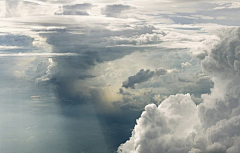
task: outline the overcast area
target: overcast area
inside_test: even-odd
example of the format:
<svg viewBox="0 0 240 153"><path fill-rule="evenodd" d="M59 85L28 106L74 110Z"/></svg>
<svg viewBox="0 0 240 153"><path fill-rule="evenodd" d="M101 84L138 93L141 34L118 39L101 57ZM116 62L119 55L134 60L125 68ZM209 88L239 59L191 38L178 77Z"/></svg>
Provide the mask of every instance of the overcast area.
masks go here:
<svg viewBox="0 0 240 153"><path fill-rule="evenodd" d="M0 153L144 153L239 153L240 149L240 19L240 0L151 0L88 0L0 0Z"/></svg>

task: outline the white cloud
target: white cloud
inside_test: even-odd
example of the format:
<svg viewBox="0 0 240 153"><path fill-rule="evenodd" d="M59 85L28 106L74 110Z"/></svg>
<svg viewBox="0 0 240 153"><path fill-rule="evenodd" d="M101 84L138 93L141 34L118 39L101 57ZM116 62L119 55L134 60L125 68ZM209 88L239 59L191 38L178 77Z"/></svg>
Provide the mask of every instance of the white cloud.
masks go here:
<svg viewBox="0 0 240 153"><path fill-rule="evenodd" d="M171 153L186 153L190 148L191 144L191 139L190 134L195 131L193 125L199 122L197 115L197 108L195 104L191 99L190 95L180 95L172 96L165 100L157 107L153 104L147 105L139 120L137 120L137 124L134 129L132 133L132 137L126 143L121 145L118 151L125 153L143 152L147 152L151 153L160 151L164 153L166 152ZM189 139L190 141L185 141L185 139Z"/></svg>
<svg viewBox="0 0 240 153"><path fill-rule="evenodd" d="M239 70L236 66L240 57L238 55L240 40L240 28L236 28L231 30L227 30L221 41L209 54L202 62L202 67L204 71L212 77L215 84L210 95L202 95L203 103L197 106L195 106L189 95L181 95L171 96L160 104L158 108L153 104L146 106L145 110L142 114L135 127L129 140L120 146L118 152L149 152L156 153L160 151L164 153L178 152L179 153L183 152L196 153L202 152L235 153L239 151L240 137L239 129L240 127L240 113L239 115L240 106L239 101L240 97ZM187 106L183 107L174 103L184 101ZM186 132L183 136L182 133ZM173 120L177 118L179 120Z"/></svg>

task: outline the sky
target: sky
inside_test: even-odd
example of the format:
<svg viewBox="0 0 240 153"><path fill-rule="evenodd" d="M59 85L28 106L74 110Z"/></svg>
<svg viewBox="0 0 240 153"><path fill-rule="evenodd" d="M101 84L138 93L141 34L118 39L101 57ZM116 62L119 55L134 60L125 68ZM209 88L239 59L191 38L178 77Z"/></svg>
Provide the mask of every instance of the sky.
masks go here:
<svg viewBox="0 0 240 153"><path fill-rule="evenodd" d="M7 153L41 153L45 152L58 153L73 153L77 152L90 153L195 153L239 153L240 139L240 39L240 0L151 0L87 0L0 0L0 152Z"/></svg>

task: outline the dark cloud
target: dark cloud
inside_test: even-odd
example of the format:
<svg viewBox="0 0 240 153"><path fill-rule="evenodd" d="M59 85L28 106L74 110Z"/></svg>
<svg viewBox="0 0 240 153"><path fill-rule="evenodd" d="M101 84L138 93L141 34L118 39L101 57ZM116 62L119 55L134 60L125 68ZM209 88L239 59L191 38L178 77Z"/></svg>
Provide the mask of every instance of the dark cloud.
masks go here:
<svg viewBox="0 0 240 153"><path fill-rule="evenodd" d="M154 71L150 71L148 68L147 70L141 69L136 75L132 76L131 75L125 83L124 81L122 87L129 88L135 89L133 88L135 88L134 85L140 83L148 81L148 80L154 76L158 76L166 74L168 72L164 69L158 69Z"/></svg>

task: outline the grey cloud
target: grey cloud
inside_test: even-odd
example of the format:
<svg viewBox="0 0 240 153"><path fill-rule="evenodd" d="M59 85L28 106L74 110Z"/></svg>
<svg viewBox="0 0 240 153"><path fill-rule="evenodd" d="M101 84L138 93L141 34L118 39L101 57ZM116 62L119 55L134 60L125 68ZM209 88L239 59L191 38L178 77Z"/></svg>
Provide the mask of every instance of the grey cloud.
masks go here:
<svg viewBox="0 0 240 153"><path fill-rule="evenodd" d="M135 88L134 85L139 83L148 81L148 80L154 76L158 76L166 74L167 72L166 70L161 68L162 69L158 69L154 71L150 71L149 69L146 70L142 69L135 75L134 76L130 76L126 82L123 82L123 83L122 87L129 88L135 89L133 88Z"/></svg>
<svg viewBox="0 0 240 153"><path fill-rule="evenodd" d="M34 39L28 36L22 35L6 34L2 34L4 35L0 35L0 45L7 46L32 46L32 43Z"/></svg>
<svg viewBox="0 0 240 153"><path fill-rule="evenodd" d="M64 5L61 7L65 10L86 10L90 9L95 5L93 5L90 3L85 3L81 4L69 5Z"/></svg>
<svg viewBox="0 0 240 153"><path fill-rule="evenodd" d="M211 92L210 90L214 85L213 81L208 77L204 76L203 76L201 77L200 77L193 81L184 80L182 80L186 82L186 85L182 88L179 89L180 94L181 93L185 93L183 94L190 93L195 95L193 96L201 97L201 94L209 93Z"/></svg>
<svg viewBox="0 0 240 153"><path fill-rule="evenodd" d="M111 45L111 41L106 41L106 39L109 40L113 37L122 35L135 36L148 33L153 33L154 27L152 26L135 26L135 28L127 28L120 31L113 31L109 30L99 25L97 26L99 27L91 28L83 26L73 29L69 27L64 30L58 31L60 30L56 29L57 33L53 31L50 33L43 33L39 35L47 38L47 42L52 46L54 53L74 53L82 56L62 57L57 57L53 58L53 63L55 63L47 75L43 76L40 80L46 80L52 82L56 87L56 91L59 96L60 101L63 105L67 105L71 103L79 104L80 103L84 103L84 101L91 101L91 98L95 97L91 93L91 88L87 82L81 80L88 78L92 78L91 70L96 64L114 60L119 59L136 51L143 50L144 48L115 47L108 47L106 46ZM72 34L74 31L75 29L77 33L79 28L82 34ZM79 83L77 88L75 83Z"/></svg>
<svg viewBox="0 0 240 153"><path fill-rule="evenodd" d="M89 15L87 11L87 10L91 9L94 5L93 5L89 3L83 3L83 4L67 5L59 6L59 11L58 11L53 14L58 15Z"/></svg>
<svg viewBox="0 0 240 153"><path fill-rule="evenodd" d="M229 71L231 75L237 73L235 72L239 72L238 67L240 59L240 29L238 28L231 30L228 31L228 35L223 39L221 43L218 44L218 45L211 53L202 63L204 70L208 73L213 75L217 75L218 74L222 76L227 75L227 73L222 73L222 69L223 70ZM232 37L231 39L229 38Z"/></svg>
<svg viewBox="0 0 240 153"><path fill-rule="evenodd" d="M120 14L121 14L121 12L132 9L132 7L128 5L119 4L115 4L113 5L108 5L104 8L102 10L102 14L106 15L107 16L116 16Z"/></svg>
<svg viewBox="0 0 240 153"><path fill-rule="evenodd" d="M57 13L54 14L56 15L90 15L85 11L63 11L63 12L59 14Z"/></svg>

